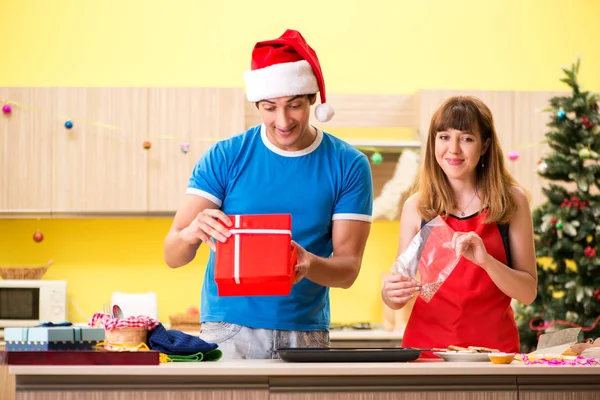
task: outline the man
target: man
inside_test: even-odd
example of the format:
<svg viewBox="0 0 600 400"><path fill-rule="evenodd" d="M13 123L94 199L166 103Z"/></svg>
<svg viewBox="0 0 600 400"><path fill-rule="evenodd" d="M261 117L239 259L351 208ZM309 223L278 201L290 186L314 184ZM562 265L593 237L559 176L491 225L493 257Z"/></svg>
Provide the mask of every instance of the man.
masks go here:
<svg viewBox="0 0 600 400"><path fill-rule="evenodd" d="M370 165L365 155L346 143L310 125L310 107L316 102L316 93L320 91L321 103L315 110L317 119L324 123L333 116L333 108L326 103L324 82L317 56L298 31L287 30L280 38L257 43L253 51L251 70L245 73L247 100L255 102L264 123L229 139L218 142L205 153L194 168L183 203L165 240L165 260L170 267L176 268L192 262L200 244L204 242L211 250L204 281L201 302L202 339L219 344L225 358L277 358L277 349L284 347L325 347L329 345L329 287L349 288L358 276L365 246L370 230L373 197ZM298 255L296 281L289 296L248 296L219 297L214 279L215 240L223 241L232 235L218 220L231 227L232 222L227 215L242 214L273 214L286 213L292 215L292 239Z"/></svg>

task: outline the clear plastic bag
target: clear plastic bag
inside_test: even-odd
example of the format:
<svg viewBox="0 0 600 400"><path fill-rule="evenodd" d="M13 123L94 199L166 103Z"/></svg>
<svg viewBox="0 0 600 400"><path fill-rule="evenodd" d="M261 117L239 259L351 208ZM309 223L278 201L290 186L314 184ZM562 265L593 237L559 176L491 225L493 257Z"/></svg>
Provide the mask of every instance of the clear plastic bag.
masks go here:
<svg viewBox="0 0 600 400"><path fill-rule="evenodd" d="M396 274L403 275L418 280L422 286L419 295L425 302L429 302L456 266L460 258L450 246L455 232L442 218L438 216L423 226L410 243L405 251L398 256L391 269Z"/></svg>

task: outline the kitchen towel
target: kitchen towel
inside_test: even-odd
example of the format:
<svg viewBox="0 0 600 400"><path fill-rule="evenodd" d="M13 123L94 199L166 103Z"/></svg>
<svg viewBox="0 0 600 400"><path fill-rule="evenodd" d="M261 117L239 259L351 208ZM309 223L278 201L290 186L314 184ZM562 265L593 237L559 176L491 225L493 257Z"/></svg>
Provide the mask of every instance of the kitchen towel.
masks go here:
<svg viewBox="0 0 600 400"><path fill-rule="evenodd" d="M217 349L218 345L215 343L210 343L203 340L198 337L193 336L177 330L168 330L161 323L153 330L148 332L148 345L151 350L156 350L168 355L192 355L200 352L205 353Z"/></svg>

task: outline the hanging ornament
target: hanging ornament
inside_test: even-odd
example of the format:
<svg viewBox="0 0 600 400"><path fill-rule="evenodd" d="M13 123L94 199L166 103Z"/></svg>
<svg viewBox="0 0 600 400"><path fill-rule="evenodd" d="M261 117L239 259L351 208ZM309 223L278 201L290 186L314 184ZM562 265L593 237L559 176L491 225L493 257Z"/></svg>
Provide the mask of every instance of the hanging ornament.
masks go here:
<svg viewBox="0 0 600 400"><path fill-rule="evenodd" d="M33 240L38 243L42 242L44 238L44 237L43 233L38 230L33 234Z"/></svg>
<svg viewBox="0 0 600 400"><path fill-rule="evenodd" d="M594 123L588 119L586 115L582 115L581 119L582 121L583 126L587 129L591 129L594 125Z"/></svg>
<svg viewBox="0 0 600 400"><path fill-rule="evenodd" d="M375 164L381 164L383 160L383 156L378 152L376 152L371 155L371 161Z"/></svg>
<svg viewBox="0 0 600 400"><path fill-rule="evenodd" d="M508 152L508 156L509 160L514 161L516 161L519 157L519 152L515 150Z"/></svg>
<svg viewBox="0 0 600 400"><path fill-rule="evenodd" d="M151 147L151 142L149 141L144 141L143 143L143 147L145 150L149 150Z"/></svg>
<svg viewBox="0 0 600 400"><path fill-rule="evenodd" d="M561 108L557 111L556 115L559 120L564 120L566 118L566 114L565 110Z"/></svg>
<svg viewBox="0 0 600 400"><path fill-rule="evenodd" d="M589 258L593 258L596 256L596 252L595 248L590 247L592 246L587 246L584 251L584 255Z"/></svg>
<svg viewBox="0 0 600 400"><path fill-rule="evenodd" d="M557 221L558 223L558 219L557 217L553 217L550 219L550 223L553 225L556 225Z"/></svg>
<svg viewBox="0 0 600 400"><path fill-rule="evenodd" d="M586 241L589 245L593 240L593 236L589 235L586 237Z"/></svg>
<svg viewBox="0 0 600 400"><path fill-rule="evenodd" d="M543 174L546 173L547 169L548 169L548 165L543 161L542 162L538 164L538 171Z"/></svg>
<svg viewBox="0 0 600 400"><path fill-rule="evenodd" d="M583 159L587 159L591 158L591 153L590 149L586 148L582 148L578 153L580 158Z"/></svg>
<svg viewBox="0 0 600 400"><path fill-rule="evenodd" d="M556 228L561 229L562 229L563 225L563 223L561 222L559 222L556 224Z"/></svg>
<svg viewBox="0 0 600 400"><path fill-rule="evenodd" d="M9 104L5 104L2 108L2 112L6 115L8 115L10 114L12 110L10 105Z"/></svg>
<svg viewBox="0 0 600 400"><path fill-rule="evenodd" d="M67 120L64 125L66 129L72 129L73 125L73 123L69 120Z"/></svg>
<svg viewBox="0 0 600 400"><path fill-rule="evenodd" d="M183 154L187 154L189 151L190 147L189 143L184 142L180 144L180 148Z"/></svg>

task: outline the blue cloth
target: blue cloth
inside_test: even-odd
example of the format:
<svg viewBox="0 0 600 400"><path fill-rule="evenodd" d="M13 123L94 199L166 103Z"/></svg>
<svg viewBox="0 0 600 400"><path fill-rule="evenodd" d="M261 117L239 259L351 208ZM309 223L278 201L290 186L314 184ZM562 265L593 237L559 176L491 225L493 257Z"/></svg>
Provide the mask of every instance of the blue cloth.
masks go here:
<svg viewBox="0 0 600 400"><path fill-rule="evenodd" d="M48 322L44 322L36 326L39 327L67 327L72 326L72 323L67 321L59 323Z"/></svg>
<svg viewBox="0 0 600 400"><path fill-rule="evenodd" d="M217 349L218 345L214 343L209 343L199 338L177 330L167 330L161 323L153 330L148 332L148 339L147 337L148 347L152 350L156 350L168 355L190 355L198 353L205 353Z"/></svg>
<svg viewBox="0 0 600 400"><path fill-rule="evenodd" d="M259 125L231 138L215 143L198 161L192 173L186 193L202 196L212 201L227 215L244 214L274 214L283 213L292 215L292 239L317 256L330 257L332 253L332 223L337 219L371 221L373 199L371 170L368 157L345 142L319 130L315 143L304 150L291 152L278 149L267 138L264 125ZM290 296L241 296L219 297L214 277L215 254L211 250L204 278L201 302L201 322L225 322L252 328L307 331L329 329L330 315L329 288L305 279L294 285Z"/></svg>

